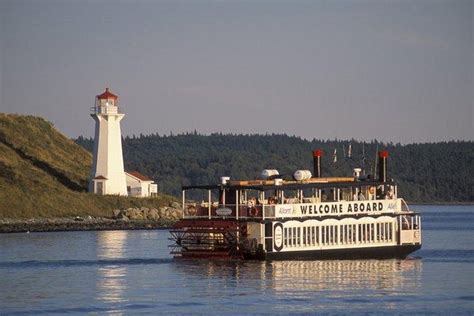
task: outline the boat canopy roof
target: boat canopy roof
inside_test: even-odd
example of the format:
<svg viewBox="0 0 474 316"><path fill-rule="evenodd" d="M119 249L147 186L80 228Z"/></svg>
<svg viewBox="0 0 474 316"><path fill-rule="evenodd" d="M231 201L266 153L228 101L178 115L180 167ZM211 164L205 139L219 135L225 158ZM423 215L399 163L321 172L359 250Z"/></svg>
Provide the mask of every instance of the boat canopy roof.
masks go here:
<svg viewBox="0 0 474 316"><path fill-rule="evenodd" d="M262 182L261 184L251 184L255 181L231 181L227 184L207 185L196 185L182 186L182 190L198 189L207 190L217 190L221 189L240 190L255 190L259 191L274 190L296 190L316 188L320 189L333 188L355 187L389 185L394 185L395 181L347 181L321 182L310 182L288 181L283 181L281 185L277 185L272 181L266 181L267 183ZM237 184L240 182L244 182L246 184Z"/></svg>

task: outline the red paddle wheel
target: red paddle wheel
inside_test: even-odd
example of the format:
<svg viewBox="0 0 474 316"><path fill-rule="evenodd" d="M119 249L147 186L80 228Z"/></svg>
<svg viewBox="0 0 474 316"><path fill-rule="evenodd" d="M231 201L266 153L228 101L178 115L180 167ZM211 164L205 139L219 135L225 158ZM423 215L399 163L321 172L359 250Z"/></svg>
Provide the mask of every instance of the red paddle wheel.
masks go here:
<svg viewBox="0 0 474 316"><path fill-rule="evenodd" d="M246 223L241 223L236 220L209 220L190 219L178 221L170 232L171 236L170 240L174 241L174 244L170 246L172 249L171 253L177 257L224 258L242 258L243 254L242 249L241 240L246 240L247 234L247 228Z"/></svg>

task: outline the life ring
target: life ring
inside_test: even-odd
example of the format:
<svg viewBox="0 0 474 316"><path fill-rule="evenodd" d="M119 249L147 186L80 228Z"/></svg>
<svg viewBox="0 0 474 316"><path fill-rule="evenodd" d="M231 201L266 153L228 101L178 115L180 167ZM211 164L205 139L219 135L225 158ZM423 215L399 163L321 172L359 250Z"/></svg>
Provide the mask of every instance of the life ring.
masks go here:
<svg viewBox="0 0 474 316"><path fill-rule="evenodd" d="M247 211L248 215L251 217L256 217L258 214L258 209L255 207L249 207Z"/></svg>
<svg viewBox="0 0 474 316"><path fill-rule="evenodd" d="M195 216L197 213L196 207L193 205L189 205L186 210L186 215L191 216Z"/></svg>
<svg viewBox="0 0 474 316"><path fill-rule="evenodd" d="M369 186L369 192L371 195L375 194L375 187L371 186L370 188Z"/></svg>

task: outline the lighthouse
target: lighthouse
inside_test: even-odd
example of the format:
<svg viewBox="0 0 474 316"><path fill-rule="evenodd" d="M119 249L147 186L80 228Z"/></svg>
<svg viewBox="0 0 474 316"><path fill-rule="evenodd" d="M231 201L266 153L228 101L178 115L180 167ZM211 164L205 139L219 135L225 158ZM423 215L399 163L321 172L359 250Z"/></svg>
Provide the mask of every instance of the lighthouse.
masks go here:
<svg viewBox="0 0 474 316"><path fill-rule="evenodd" d="M91 115L95 122L95 132L93 158L89 187L89 191L97 194L122 195L127 195L127 186L123 160L120 123L125 115L121 113L118 104L118 97L112 93L106 88L105 92L96 96L94 106Z"/></svg>

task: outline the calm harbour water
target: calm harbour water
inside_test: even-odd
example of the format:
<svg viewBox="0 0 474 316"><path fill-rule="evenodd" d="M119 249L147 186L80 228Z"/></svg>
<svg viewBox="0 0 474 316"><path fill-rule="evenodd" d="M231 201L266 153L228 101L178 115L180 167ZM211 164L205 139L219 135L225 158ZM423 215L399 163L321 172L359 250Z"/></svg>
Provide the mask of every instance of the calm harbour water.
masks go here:
<svg viewBox="0 0 474 316"><path fill-rule="evenodd" d="M474 314L474 206L411 206L423 215L423 248L404 260L300 261L254 262L193 261L173 260L169 253L168 231L123 231L10 234L0 235L0 315L81 314L188 314L309 313L399 313Z"/></svg>

